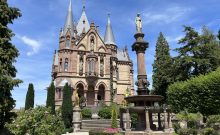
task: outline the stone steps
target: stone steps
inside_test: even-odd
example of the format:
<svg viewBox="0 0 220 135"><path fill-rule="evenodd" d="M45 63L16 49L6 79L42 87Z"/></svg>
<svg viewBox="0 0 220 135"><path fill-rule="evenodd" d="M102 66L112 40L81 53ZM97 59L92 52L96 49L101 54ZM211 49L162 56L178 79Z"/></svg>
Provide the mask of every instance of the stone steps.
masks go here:
<svg viewBox="0 0 220 135"><path fill-rule="evenodd" d="M92 129L106 128L110 128L111 126L111 120L101 119L97 119L93 120L82 120L82 127L81 125L82 130L86 130L84 131ZM118 121L118 126L119 124L119 119Z"/></svg>

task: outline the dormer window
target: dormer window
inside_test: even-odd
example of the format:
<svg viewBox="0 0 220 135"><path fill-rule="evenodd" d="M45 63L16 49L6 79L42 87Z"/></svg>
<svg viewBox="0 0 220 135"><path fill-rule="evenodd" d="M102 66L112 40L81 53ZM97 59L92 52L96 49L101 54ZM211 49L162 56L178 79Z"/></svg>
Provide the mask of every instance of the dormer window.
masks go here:
<svg viewBox="0 0 220 135"><path fill-rule="evenodd" d="M66 57L64 65L64 71L68 71L68 59Z"/></svg>
<svg viewBox="0 0 220 135"><path fill-rule="evenodd" d="M68 39L67 38L65 42L66 48L70 48L70 40Z"/></svg>

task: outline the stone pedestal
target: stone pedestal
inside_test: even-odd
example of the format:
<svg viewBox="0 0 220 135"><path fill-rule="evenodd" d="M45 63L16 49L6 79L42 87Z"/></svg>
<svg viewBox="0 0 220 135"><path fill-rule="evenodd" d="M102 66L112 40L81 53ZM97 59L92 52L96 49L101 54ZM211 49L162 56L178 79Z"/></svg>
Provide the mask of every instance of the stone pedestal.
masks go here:
<svg viewBox="0 0 220 135"><path fill-rule="evenodd" d="M73 126L73 131L76 132L80 130L82 121L81 114L81 110L79 106L77 106L73 108L73 122L72 120Z"/></svg>
<svg viewBox="0 0 220 135"><path fill-rule="evenodd" d="M131 123L130 116L128 108L125 113L122 113L123 125L123 127L125 131L131 131Z"/></svg>

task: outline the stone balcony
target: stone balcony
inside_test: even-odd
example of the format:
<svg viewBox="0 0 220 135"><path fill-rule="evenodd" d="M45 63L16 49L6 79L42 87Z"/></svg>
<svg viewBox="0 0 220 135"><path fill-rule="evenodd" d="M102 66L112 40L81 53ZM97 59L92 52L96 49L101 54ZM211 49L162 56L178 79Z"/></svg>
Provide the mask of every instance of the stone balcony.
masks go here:
<svg viewBox="0 0 220 135"><path fill-rule="evenodd" d="M88 81L94 81L98 79L98 73L94 72L85 72L85 76Z"/></svg>

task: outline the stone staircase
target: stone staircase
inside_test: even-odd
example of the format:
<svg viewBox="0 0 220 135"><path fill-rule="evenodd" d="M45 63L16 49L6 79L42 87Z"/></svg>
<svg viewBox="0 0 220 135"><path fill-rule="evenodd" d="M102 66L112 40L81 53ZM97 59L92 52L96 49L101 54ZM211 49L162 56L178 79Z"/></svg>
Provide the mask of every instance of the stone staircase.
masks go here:
<svg viewBox="0 0 220 135"><path fill-rule="evenodd" d="M111 128L111 119L91 119L89 120L82 120L82 125L81 127L82 131L87 131L93 129ZM119 119L118 121L118 128L119 126Z"/></svg>

